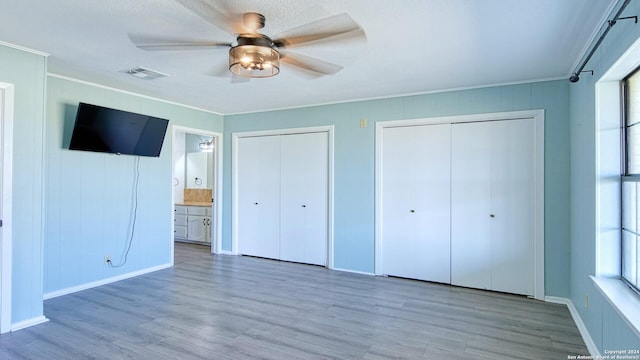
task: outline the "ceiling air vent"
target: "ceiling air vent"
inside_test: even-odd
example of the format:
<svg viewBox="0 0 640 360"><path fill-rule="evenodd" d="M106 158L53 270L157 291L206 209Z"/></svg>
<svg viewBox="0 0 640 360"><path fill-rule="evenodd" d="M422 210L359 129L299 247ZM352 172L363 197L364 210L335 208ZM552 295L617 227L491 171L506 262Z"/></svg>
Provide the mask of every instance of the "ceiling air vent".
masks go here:
<svg viewBox="0 0 640 360"><path fill-rule="evenodd" d="M136 67L125 71L126 73L141 79L152 80L160 78L170 76L167 74L161 73L157 71L142 67Z"/></svg>

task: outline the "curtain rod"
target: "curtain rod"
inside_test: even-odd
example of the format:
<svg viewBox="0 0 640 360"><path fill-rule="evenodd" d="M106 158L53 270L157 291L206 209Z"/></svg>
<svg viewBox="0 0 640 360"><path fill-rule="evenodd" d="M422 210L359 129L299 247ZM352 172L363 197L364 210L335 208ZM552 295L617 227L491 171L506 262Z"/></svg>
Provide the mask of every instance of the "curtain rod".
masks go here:
<svg viewBox="0 0 640 360"><path fill-rule="evenodd" d="M570 77L569 80L574 83L579 81L579 75L582 71L602 42L608 33L611 28L616 24L617 20L635 18L635 22L637 23L637 16L633 16L624 18L620 18L620 16L631 0L625 0L620 8L612 19L605 22L606 27L604 31L599 38L585 59L579 67L573 73Z"/></svg>

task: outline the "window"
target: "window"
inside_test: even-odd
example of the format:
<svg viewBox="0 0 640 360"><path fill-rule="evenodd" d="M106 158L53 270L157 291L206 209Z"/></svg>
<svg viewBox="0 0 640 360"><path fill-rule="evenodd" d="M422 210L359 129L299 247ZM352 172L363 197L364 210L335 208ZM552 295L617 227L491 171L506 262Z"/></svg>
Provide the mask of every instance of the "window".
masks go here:
<svg viewBox="0 0 640 360"><path fill-rule="evenodd" d="M640 193L640 71L637 69L622 81L623 115L623 128L622 155L624 160L623 165L623 173L621 181L622 186L621 193L622 215L621 224L622 228L621 237L621 278L637 291L640 291L639 261L640 217L639 205Z"/></svg>

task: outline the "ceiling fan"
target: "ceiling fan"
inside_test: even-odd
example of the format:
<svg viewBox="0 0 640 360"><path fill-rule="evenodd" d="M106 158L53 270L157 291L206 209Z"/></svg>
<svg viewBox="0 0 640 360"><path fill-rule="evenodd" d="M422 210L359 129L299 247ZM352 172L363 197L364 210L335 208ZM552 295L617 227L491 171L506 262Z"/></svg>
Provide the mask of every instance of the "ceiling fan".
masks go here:
<svg viewBox="0 0 640 360"><path fill-rule="evenodd" d="M239 18L223 14L204 1L196 0L177 0L182 4L209 22L237 37L235 42L198 41L183 39L151 37L142 35L129 34L129 38L135 46L143 50L151 51L162 50L194 50L210 48L229 48L229 64L228 69L235 75L247 78L261 78L275 76L280 72L280 61L317 75L332 75L342 70L342 66L311 57L293 53L285 49L314 42L341 40L355 38L366 38L364 31L349 15L345 13L329 17L300 26L284 32L273 38L259 32L264 26L266 20L263 15L255 12L246 12Z"/></svg>

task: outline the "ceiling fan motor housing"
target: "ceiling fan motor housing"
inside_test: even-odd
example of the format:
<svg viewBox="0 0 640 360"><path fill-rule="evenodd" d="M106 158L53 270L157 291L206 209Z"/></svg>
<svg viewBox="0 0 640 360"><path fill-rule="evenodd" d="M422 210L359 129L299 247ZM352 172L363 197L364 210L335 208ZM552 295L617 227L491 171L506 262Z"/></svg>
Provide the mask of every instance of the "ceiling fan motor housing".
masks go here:
<svg viewBox="0 0 640 360"><path fill-rule="evenodd" d="M264 28L266 19L265 18L262 14L257 13L253 12L250 12L243 14L243 22L246 27L255 32L256 30Z"/></svg>

